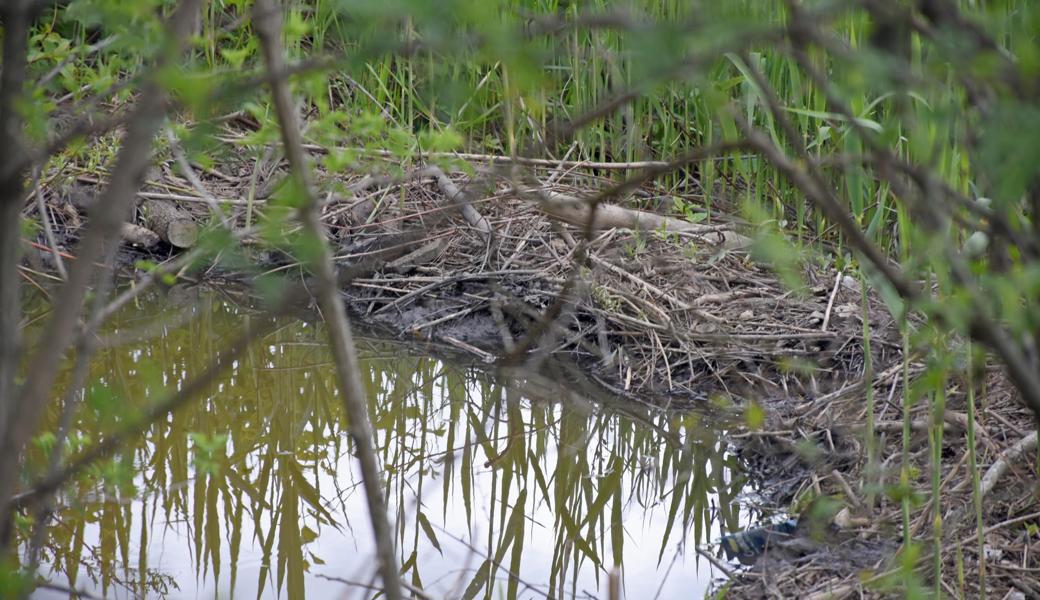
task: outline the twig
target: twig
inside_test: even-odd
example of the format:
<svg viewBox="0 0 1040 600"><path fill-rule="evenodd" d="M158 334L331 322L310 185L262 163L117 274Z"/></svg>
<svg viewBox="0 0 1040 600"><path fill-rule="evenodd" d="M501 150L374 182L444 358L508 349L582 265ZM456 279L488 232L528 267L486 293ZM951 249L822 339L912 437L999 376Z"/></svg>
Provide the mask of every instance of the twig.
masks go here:
<svg viewBox="0 0 1040 600"><path fill-rule="evenodd" d="M22 240L28 245L39 250L46 251L50 252L51 248L45 245L40 244L31 240ZM72 255L66 252L59 251L59 255L64 259L71 260L75 260L75 256Z"/></svg>
<svg viewBox="0 0 1040 600"><path fill-rule="evenodd" d="M46 203L44 199L40 182L40 167L33 168L33 186L37 209L49 248L54 258L56 268L62 280L66 280L68 275L61 252L59 251L54 232L50 220Z"/></svg>
<svg viewBox="0 0 1040 600"><path fill-rule="evenodd" d="M113 269L106 269L99 274L99 281L94 291L87 322L80 333L76 342L74 367L65 392L63 406L53 447L50 452L46 477L54 477L59 471L68 434L71 429L82 398L82 388L90 369L90 362L97 347L97 331L104 319L103 310L105 300L114 284L115 273ZM45 494L37 507L32 540L30 547L30 571L35 572L38 567L40 554L46 535L46 521L54 508L53 494ZM104 253L106 265L113 261L118 247L118 240L109 240Z"/></svg>
<svg viewBox="0 0 1040 600"><path fill-rule="evenodd" d="M835 300L836 296L841 284L844 272L843 271L839 271L836 276L834 285L827 304L822 325L821 326L821 331L825 332L827 329Z"/></svg>
<svg viewBox="0 0 1040 600"><path fill-rule="evenodd" d="M244 333L210 364L208 368L164 400L157 403L145 411L144 415L116 431L107 435L104 440L80 454L57 472L42 478L27 491L9 498L3 497L11 506L21 508L32 505L47 494L51 494L90 465L107 457L117 450L129 439L182 406L207 388L249 348L252 342L275 328L276 324L272 321L258 327L246 326Z"/></svg>
<svg viewBox="0 0 1040 600"><path fill-rule="evenodd" d="M1040 519L1040 512L1036 512L1006 520L988 527L982 531L984 537L1000 529L1024 522ZM973 535L963 539L957 544L962 547L970 545L977 540L977 535Z"/></svg>
<svg viewBox="0 0 1040 600"><path fill-rule="evenodd" d="M805 596L805 600L840 600L849 596L855 592L856 587L851 584L840 584L827 589L811 593Z"/></svg>
<svg viewBox="0 0 1040 600"><path fill-rule="evenodd" d="M495 356L481 349L457 339L443 334L440 339L469 353L471 353L481 358L484 362L489 363L494 362Z"/></svg>
<svg viewBox="0 0 1040 600"><path fill-rule="evenodd" d="M491 238L491 227L487 220L473 207L468 195L461 191L449 177L439 168L433 168L438 185L447 198L457 206L460 212L470 225L477 229L486 243Z"/></svg>
<svg viewBox="0 0 1040 600"><path fill-rule="evenodd" d="M50 582L43 582L35 584L38 589L45 589L55 591L67 595L71 598L87 600L104 600L106 597L94 595L84 590L76 589Z"/></svg>
<svg viewBox="0 0 1040 600"><path fill-rule="evenodd" d="M705 558L710 563L724 573L728 577L732 579L736 576L736 572L731 568L723 563L718 559L703 549L699 547L696 550L697 554Z"/></svg>
<svg viewBox="0 0 1040 600"><path fill-rule="evenodd" d="M108 240L118 239L118 233L150 162L152 141L166 112L165 92L159 82L152 78L144 87L132 113L113 171L111 182L96 205L90 224L77 249L78 260L69 272L69 277L62 289L62 301L56 305L40 339L37 350L30 360L24 383L8 414L0 417L0 490L16 489L22 451L29 438L36 432L40 418L49 404L48 400L64 355L75 334L84 298L98 268L95 264L104 254ZM153 70L156 74L180 51L195 20L201 0L183 0L169 20L170 36L174 42ZM8 496L0 496L0 540L6 539L9 513ZM10 29L5 29L5 58L10 36ZM5 69L3 76L6 85L9 72ZM0 127L11 126L0 118ZM0 355L0 363L4 363L8 357ZM0 281L0 287L7 288L6 283ZM5 20L5 26L10 27L10 20ZM9 333L0 329L0 336ZM5 191L0 184L0 195Z"/></svg>
<svg viewBox="0 0 1040 600"><path fill-rule="evenodd" d="M419 296L426 294L436 288L464 281L476 279L490 279L504 275L528 275L537 273L540 271L532 270L501 270L476 273L465 273L437 279L427 285L407 293L394 301L386 304L376 310L371 314L379 314L391 308L398 307L411 300Z"/></svg>
<svg viewBox="0 0 1040 600"><path fill-rule="evenodd" d="M283 145L292 175L304 196L304 202L297 212L308 234L317 242L317 254L311 266L317 278L319 302L327 324L343 402L349 421L349 430L355 444L377 549L379 571L388 600L399 600L403 598L392 534L384 501L378 460L373 447L373 437L351 328L338 287L333 258L327 243L318 203L314 196L302 143L302 136L287 82L283 78L271 81L271 90L280 127ZM259 37L266 66L269 71L279 71L285 66L281 38L282 29L280 8L274 0L257 0L253 10L255 28Z"/></svg>
<svg viewBox="0 0 1040 600"><path fill-rule="evenodd" d="M228 218L220 207L218 201L211 195L197 175L188 160L180 146L179 142L171 129L167 127L166 136L174 156L181 170L192 186L200 195L207 204L214 215L216 215L224 227L229 230L233 228L231 223Z"/></svg>
<svg viewBox="0 0 1040 600"><path fill-rule="evenodd" d="M444 316L424 323L413 326L411 330L416 333L422 330L456 318L464 316L482 308L478 303L477 305L467 307Z"/></svg>
<svg viewBox="0 0 1040 600"><path fill-rule="evenodd" d="M244 200L221 198L217 198L210 195L210 199L182 194L177 194L160 192L138 191L137 196L141 198L201 203L212 205L212 203L223 204L234 206L249 206L249 200ZM254 202L262 202L260 199Z"/></svg>
<svg viewBox="0 0 1040 600"><path fill-rule="evenodd" d="M382 587L360 582L348 580L348 579L322 574L319 574L314 575L319 578L351 586L377 591L383 592L386 590ZM423 590L403 580L399 580L401 586L406 588L421 600L434 600L435 597L429 594Z"/></svg>
<svg viewBox="0 0 1040 600"><path fill-rule="evenodd" d="M516 579L518 583L527 589L544 597L548 600L552 600L552 597L533 583L527 582L501 562L463 538L458 536L438 524L432 524L444 534L465 546L472 552L490 562L498 569L504 572L511 577Z"/></svg>
<svg viewBox="0 0 1040 600"><path fill-rule="evenodd" d="M97 52L102 50L118 40L118 35L111 35L95 43L85 47L81 46L74 46L73 49L66 58L56 65L36 82L36 85L41 88L45 87L53 78L60 74L63 69L73 61L79 58L86 58Z"/></svg>
<svg viewBox="0 0 1040 600"><path fill-rule="evenodd" d="M632 170L659 167L666 167L669 163L665 161L600 162L592 161L562 160L476 153L454 152L424 152L423 156L428 158L447 159L454 159L495 164L514 164L524 166L556 168L578 168L602 170ZM399 155L389 150L353 147L348 150L369 155L398 159ZM323 153L328 152L328 147L312 144L305 144L303 148L310 152Z"/></svg>

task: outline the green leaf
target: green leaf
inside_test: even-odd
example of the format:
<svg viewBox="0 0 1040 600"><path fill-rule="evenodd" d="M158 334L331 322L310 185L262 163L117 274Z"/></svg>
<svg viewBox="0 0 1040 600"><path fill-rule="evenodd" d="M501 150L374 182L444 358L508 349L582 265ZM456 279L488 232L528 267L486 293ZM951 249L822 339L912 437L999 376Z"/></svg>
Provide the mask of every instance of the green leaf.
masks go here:
<svg viewBox="0 0 1040 600"><path fill-rule="evenodd" d="M501 563L503 557L510 544L519 536L523 536L527 491L525 487L519 494L512 511L495 555L495 562Z"/></svg>
<svg viewBox="0 0 1040 600"><path fill-rule="evenodd" d="M426 536L437 550L443 555L443 552L433 528L424 512L418 511L417 518L418 522Z"/></svg>
<svg viewBox="0 0 1040 600"><path fill-rule="evenodd" d="M979 169L994 186L994 197L999 207L1004 208L1020 200L1029 184L1035 181L1037 164L1040 164L1040 136L1023 133L1040 131L1040 106L1008 100L996 104L990 117L983 125L979 147Z"/></svg>
<svg viewBox="0 0 1040 600"><path fill-rule="evenodd" d="M597 565L602 564L595 550L586 540L581 534L580 530L572 515L568 512L566 508L558 505L558 510L557 514L567 533L568 538L578 549L592 560Z"/></svg>
<svg viewBox="0 0 1040 600"><path fill-rule="evenodd" d="M848 122L849 120L846 116L839 113L812 110L788 107L784 107L784 111L814 118L842 122ZM858 117L854 119L858 125L879 133L883 131L883 126L874 120Z"/></svg>
<svg viewBox="0 0 1040 600"><path fill-rule="evenodd" d="M481 565L477 571L473 579L467 587L462 597L462 600L472 600L478 596L488 580L493 563L490 559L486 559Z"/></svg>

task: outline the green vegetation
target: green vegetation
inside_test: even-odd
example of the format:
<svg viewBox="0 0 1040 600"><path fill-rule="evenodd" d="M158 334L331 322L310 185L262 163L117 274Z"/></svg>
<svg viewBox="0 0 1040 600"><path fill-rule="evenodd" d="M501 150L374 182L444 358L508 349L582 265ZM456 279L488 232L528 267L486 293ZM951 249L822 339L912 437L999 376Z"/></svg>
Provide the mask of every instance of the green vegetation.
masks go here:
<svg viewBox="0 0 1040 600"><path fill-rule="evenodd" d="M582 127L572 138L546 149L549 155L594 161L628 161L669 158L688 148L736 136L734 124L719 120L719 106L732 99L752 122L780 141L782 135L741 55L728 53L743 36L775 34L789 14L780 2L734 2L717 9L686 2L645 0L626 6L602 2L449 2L433 7L421 2L356 2L346 11L331 0L291 5L285 31L291 55L300 60L328 57L335 67L298 80L298 87L312 106L314 137L321 139L323 126L337 122L362 134L388 122L386 147L410 155L413 150L453 147L460 134L471 152L509 153L530 151L524 143L539 139L548 123L567 121L626 92L635 96L622 110ZM859 131L869 132L911 163L932 166L945 183L964 194L974 194L982 168L1005 200L1020 195L1028 181L1003 158L1035 118L1028 106L997 105L987 152L974 157L965 137L974 124L970 114L962 118L965 93L948 60L949 48L909 37L913 82L898 82L885 66L891 59L872 37L884 35L866 10L840 10L841 3L831 3L826 20L840 52L820 52L808 58L827 78L828 90L815 85L789 51L777 43L755 48L747 54L782 100L806 147L817 157L845 156L851 163L865 146ZM54 108L53 99L84 99L99 94L126 101L130 89L104 93L144 68L155 42L154 8L145 3L116 3L92 0L58 14L35 33L31 66L42 73L62 67L39 92L43 108ZM208 3L196 45L198 53L188 71L169 75L169 82L192 108L218 108L206 92L259 66L257 43L248 26L248 2ZM717 195L738 201L743 193L774 209L797 235L826 239L826 227L798 197L802 195L762 158L725 157L700 165L700 171L666 176L663 184L702 185L710 202ZM894 204L889 188L859 166L832 173L852 213L877 241L908 254L914 251L909 214ZM967 12L1028 69L1035 52L1035 10L1027 0L1007 0ZM838 93L856 117L854 123L827 104L826 93ZM614 15L596 26L581 27L581 15ZM260 115L270 115L261 99L250 108ZM552 32L525 40L525 28ZM456 31L473 31L473 43L453 35ZM393 49L415 45L411 55L394 54ZM235 107L243 98L232 97L226 107Z"/></svg>

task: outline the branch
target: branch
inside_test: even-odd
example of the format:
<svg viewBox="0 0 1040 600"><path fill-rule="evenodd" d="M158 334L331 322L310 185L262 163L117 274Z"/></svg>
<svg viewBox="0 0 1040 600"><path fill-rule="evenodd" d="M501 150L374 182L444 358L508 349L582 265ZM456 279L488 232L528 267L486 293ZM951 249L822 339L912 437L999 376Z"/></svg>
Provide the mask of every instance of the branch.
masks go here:
<svg viewBox="0 0 1040 600"><path fill-rule="evenodd" d="M20 319L21 310L18 268L20 256L20 213L25 192L24 187L25 171L19 170L0 174L0 439L2 439L15 412L15 379L21 358ZM0 8L4 26L2 71L0 75L0 165L16 162L25 154L22 137L22 123L18 108L19 102L23 96L27 70L27 50L30 19L21 0L10 0ZM8 539L4 513L0 511L0 558L4 555ZM14 479L0 484L0 489L11 489L3 483L13 483Z"/></svg>
<svg viewBox="0 0 1040 600"><path fill-rule="evenodd" d="M1002 47L979 25L965 17L956 3L945 0L921 0L920 4L922 13L935 27L949 26L967 34L977 48L984 50L997 57L1001 68L1001 75L1015 95L1024 99L1036 91L1034 82L1033 89L1023 80L1014 58ZM934 31L919 19L907 18L908 24L921 34L931 39L935 39ZM878 0L870 0L870 4L874 4ZM961 72L957 76L964 76Z"/></svg>
<svg viewBox="0 0 1040 600"><path fill-rule="evenodd" d="M789 178L846 235L852 247L871 263L896 290L902 298L911 303L920 300L924 295L923 291L904 276L865 235L836 197L821 175L818 164L810 154L797 130L792 123L769 82L751 61L745 60L750 74L760 89L774 120L778 123L801 160L801 164L795 163L768 137L753 128L738 110L730 110L731 114L752 145ZM989 315L980 292L972 285L968 270L954 252L948 252L946 258L960 286L969 294L973 310L968 334L995 351L1004 363L1024 402L1040 423L1040 376L1001 325ZM946 323L947 319L939 312L932 316L939 323ZM922 176L930 182L936 179L932 173Z"/></svg>
<svg viewBox="0 0 1040 600"><path fill-rule="evenodd" d="M720 142L692 149L679 156L668 161L660 161L648 164L638 173L618 183L604 189L588 199L580 199L558 193L547 193L539 186L518 191L533 192L541 198L540 206L544 212L576 225L590 223L593 229L621 227L637 230L681 231L709 239L715 236L727 249L745 249L750 246L750 239L730 231L722 231L717 227L700 225L651 213L606 204L611 201L621 199L657 178L705 160L711 160L735 151L750 148L746 139L732 142ZM592 206L597 206L599 214L593 219L589 213Z"/></svg>
<svg viewBox="0 0 1040 600"><path fill-rule="evenodd" d="M52 254L59 276L64 280L68 279L68 274L52 228L45 199L43 195L41 184L41 175L39 167L33 170L33 189L36 202L36 206L48 246Z"/></svg>
<svg viewBox="0 0 1040 600"><path fill-rule="evenodd" d="M887 259L876 246L869 241L849 214L841 205L828 187L819 184L809 173L803 163L796 163L790 158L766 136L753 128L738 111L732 111L732 115L751 146L757 150L786 176L833 222L838 226L847 237L851 246L856 250L889 281L901 296L908 299L915 300L922 296L920 290L913 284L893 265ZM810 159L810 164L816 163Z"/></svg>
<svg viewBox="0 0 1040 600"><path fill-rule="evenodd" d="M1012 463L1021 461L1029 463L1033 461L1022 461L1024 455L1034 450L1037 446L1038 436L1037 431L1033 431L1021 439L1011 447L1006 450L987 470L981 479L978 494L984 498L993 490L998 482L1009 469Z"/></svg>
<svg viewBox="0 0 1040 600"><path fill-rule="evenodd" d="M158 83L152 80L143 89L139 103L132 113L122 147L119 152L111 181L99 201L87 230L76 251L78 259L70 270L68 280L61 288L60 299L40 339L39 348L29 360L29 370L0 432L0 490L16 490L22 449L37 429L40 418L49 404L50 396L62 359L78 328L77 324L89 286L99 268L95 265L105 255L106 241L118 239L118 233L130 209L145 172L150 165L152 141L162 122L166 110L165 93ZM184 0L170 19L170 35L177 53L183 48L201 0ZM8 499L0 496L0 539L4 539L9 523ZM176 55L172 53L160 59L157 69ZM16 118L12 118L11 123L18 124ZM4 269L9 263L3 260Z"/></svg>
<svg viewBox="0 0 1040 600"><path fill-rule="evenodd" d="M1037 253L1037 241L1021 235L1009 222L1005 214L983 206L966 197L928 170L917 166L899 157L879 141L877 135L866 128L849 107L834 91L830 80L815 66L806 53L805 42L812 41L830 51L837 52L854 61L854 53L831 36L825 36L800 7L792 3L792 56L813 82L823 93L830 109L843 116L868 148L871 160L876 163L885 179L892 185L895 195L909 201L910 195L903 181L894 175L901 173L911 178L921 192L926 195L938 191L958 206L966 210L982 222L988 222L992 231L1008 237L1025 252L1034 257ZM941 211L946 214L953 213L942 204L918 202L920 210ZM902 77L909 79L913 74L909 67L903 66Z"/></svg>
<svg viewBox="0 0 1040 600"><path fill-rule="evenodd" d="M47 476L52 477L57 474L61 466L67 437L79 408L84 382L89 373L91 361L97 346L96 334L103 320L102 315L105 300L114 284L114 272L110 270L102 273L91 303L91 311L85 326L78 336L75 351L75 362L65 390L64 399L56 437L48 462ZM29 545L29 572L36 572L39 565L40 555L47 534L47 521L53 510L53 494L46 494L36 511L31 541ZM106 253L106 260L113 258L118 246L118 242L110 239Z"/></svg>
<svg viewBox="0 0 1040 600"><path fill-rule="evenodd" d="M378 566L388 600L399 600L403 598L394 546L381 485L380 470L375 452L365 393L350 325L340 293L331 253L328 246L319 206L312 189L300 126L295 113L289 88L284 79L279 78L270 85L280 126L284 148L292 176L304 197L298 216L317 247L317 255L311 265L317 280L318 299L327 325L345 411L349 421L348 427L355 444L377 549ZM260 39L266 67L274 73L283 70L284 60L281 44L281 12L274 0L257 0L254 9L254 26Z"/></svg>

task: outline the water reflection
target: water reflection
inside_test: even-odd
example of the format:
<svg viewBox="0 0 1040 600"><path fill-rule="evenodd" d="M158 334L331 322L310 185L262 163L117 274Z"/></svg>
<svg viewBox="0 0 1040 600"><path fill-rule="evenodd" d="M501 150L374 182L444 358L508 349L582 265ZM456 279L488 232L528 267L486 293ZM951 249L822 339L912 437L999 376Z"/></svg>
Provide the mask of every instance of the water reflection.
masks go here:
<svg viewBox="0 0 1040 600"><path fill-rule="evenodd" d="M662 413L625 405L624 410L582 397L574 388L531 373L496 377L374 341L361 341L363 368L405 582L435 598L607 598L607 571L619 564L627 598L699 598L716 572L696 556L695 545L737 528L741 519L734 497L744 484L718 425L706 426L698 413ZM150 429L115 460L94 470L63 493L44 548L44 575L50 580L111 598L374 598L374 549L330 360L320 325L286 319L275 332L258 341L207 396ZM70 445L90 445L130 414L196 375L248 319L258 319L217 293L203 293L178 303L160 296L122 313L105 336L114 345L99 353ZM143 342L123 343L140 330L159 334ZM46 463L42 449L32 457L37 469ZM40 589L37 598L68 597ZM49 428L60 418L55 409Z"/></svg>

